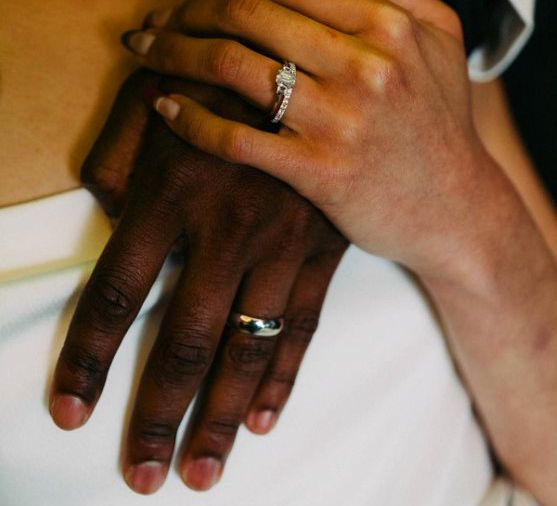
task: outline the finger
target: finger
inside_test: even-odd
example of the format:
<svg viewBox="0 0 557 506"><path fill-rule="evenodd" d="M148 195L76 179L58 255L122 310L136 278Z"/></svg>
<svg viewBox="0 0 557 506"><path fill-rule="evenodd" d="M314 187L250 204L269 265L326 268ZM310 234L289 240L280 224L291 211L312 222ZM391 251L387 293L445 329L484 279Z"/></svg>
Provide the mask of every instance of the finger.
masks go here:
<svg viewBox="0 0 557 506"><path fill-rule="evenodd" d="M392 2L385 0L352 0L344 2L324 2L320 0L274 0L279 4L342 32L349 34L359 34L368 33L373 30L380 30L392 33L397 29L397 25L406 21L399 15L401 9L406 10L416 18L442 28L456 36L461 37L460 23L454 11L446 4L439 0L399 0Z"/></svg>
<svg viewBox="0 0 557 506"><path fill-rule="evenodd" d="M187 485L196 490L206 490L215 484L222 474L226 459L232 447L238 429L244 418L252 397L271 358L277 338L248 335L228 328L214 365L203 396L199 400L195 415L188 432L187 441L181 462L182 477ZM297 262L288 264L262 265L255 268L245 279L235 305L237 310L250 316L262 318L275 318L282 315L285 309L288 297L299 266Z"/></svg>
<svg viewBox="0 0 557 506"><path fill-rule="evenodd" d="M144 95L147 90L155 89L160 78L149 71L138 71L128 78L120 90L107 120L99 136L95 142L82 166L81 173L81 179L85 186L93 193L109 216L115 218L119 216L127 196L129 184L129 179L147 122L149 111Z"/></svg>
<svg viewBox="0 0 557 506"><path fill-rule="evenodd" d="M259 434L268 433L275 425L291 393L304 356L318 325L319 318L328 287L344 251L322 254L311 259L301 268L292 291L286 312L286 329L278 342L271 362L251 402L246 419L246 426L253 432Z"/></svg>
<svg viewBox="0 0 557 506"><path fill-rule="evenodd" d="M148 13L145 18L142 26L146 29L151 28L162 28L167 26L170 20L174 10L171 6L167 8L162 8L156 9Z"/></svg>
<svg viewBox="0 0 557 506"><path fill-rule="evenodd" d="M124 476L130 487L138 492L146 494L155 492L162 484L168 470L174 449L176 432L186 410L211 363L241 279L241 269L233 262L234 255L218 256L209 252L209 248L203 248L189 260L177 286L157 339L143 374L128 434L124 464Z"/></svg>
<svg viewBox="0 0 557 506"><path fill-rule="evenodd" d="M399 6L408 11L416 18L448 33L459 40L463 40L463 28L459 17L454 9L449 5L443 1L439 0L396 0L396 2L387 2L392 5Z"/></svg>
<svg viewBox="0 0 557 506"><path fill-rule="evenodd" d="M165 220L152 218L161 215L150 208L144 212L134 214L126 212L100 258L81 296L56 367L51 395L51 414L55 422L63 429L74 429L84 424L89 417L101 393L113 357L124 335L136 316L146 296L158 273L175 237Z"/></svg>
<svg viewBox="0 0 557 506"><path fill-rule="evenodd" d="M316 153L308 153L309 148L298 142L296 138L288 132L280 135L264 132L241 123L219 117L195 101L181 95L170 95L158 99L155 104L156 109L165 119L170 128L180 137L202 151L232 162L255 167L281 179L290 184L300 193L311 199L311 195L318 195L322 174L321 167L307 162L316 157Z"/></svg>
<svg viewBox="0 0 557 506"><path fill-rule="evenodd" d="M324 76L340 71L338 54L339 44L343 41L347 42L345 35L301 14L269 0L225 0L210 2L201 0L185 3L174 11L170 25L176 30L203 37L228 35L248 41L278 58L293 61L302 69L315 76Z"/></svg>
<svg viewBox="0 0 557 506"><path fill-rule="evenodd" d="M154 32L132 31L123 37L124 44L140 57L141 64L155 71L227 88L238 93L263 111L271 111L276 100L276 75L282 65L272 59L258 53L235 41L222 39L203 39L188 37L175 32L163 31ZM296 131L298 125L318 122L318 109L315 104L321 102L321 91L318 84L302 72L298 72L295 91L290 102L289 112L285 117L283 123Z"/></svg>
<svg viewBox="0 0 557 506"><path fill-rule="evenodd" d="M353 0L342 2L324 2L320 0L274 0L279 4L283 6L315 20L323 24L347 34L357 34L368 29L370 25L373 21L369 15L374 6L377 2L374 0Z"/></svg>

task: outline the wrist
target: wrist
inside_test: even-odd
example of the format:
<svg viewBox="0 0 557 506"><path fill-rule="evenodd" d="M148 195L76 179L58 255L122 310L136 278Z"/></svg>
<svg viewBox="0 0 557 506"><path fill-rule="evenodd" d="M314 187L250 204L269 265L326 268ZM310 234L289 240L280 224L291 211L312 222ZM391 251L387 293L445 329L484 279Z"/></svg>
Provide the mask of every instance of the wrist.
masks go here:
<svg viewBox="0 0 557 506"><path fill-rule="evenodd" d="M511 476L529 490L544 504L555 504L555 477L557 473L557 441L553 429L557 415L557 371L555 367L557 355L557 269L555 259L521 203L510 204L498 225L487 236L489 240L478 241L462 251L467 260L437 273L426 272L421 278L433 300L441 318L453 356L475 403L478 415L499 459Z"/></svg>
<svg viewBox="0 0 557 506"><path fill-rule="evenodd" d="M557 473L557 439L554 435L553 425L557 415L557 371L555 367L557 355L557 268L555 259L519 198L511 187L509 193L493 194L497 206L481 225L476 237L472 233L462 247L462 255L435 271L427 270L418 274L432 298L442 320L453 356L474 400L479 415L500 460L514 478L528 489L545 504L553 504L555 500L555 477Z"/></svg>
<svg viewBox="0 0 557 506"><path fill-rule="evenodd" d="M469 185L466 193L467 203L459 222L454 224L453 230L445 239L446 248L437 255L432 255L433 262L414 270L432 294L456 293L499 304L509 305L523 302L522 296L527 287L537 285L537 281L555 269L555 260L524 204L511 183L496 163L486 154L481 154L474 159L476 179L479 183Z"/></svg>
<svg viewBox="0 0 557 506"><path fill-rule="evenodd" d="M530 490L544 504L554 504L557 469L557 438L553 429L557 414L557 292L557 268L555 258L512 185L491 159L485 158L478 167L483 178L481 188L465 194L469 197L468 213L459 222L457 232L447 239L453 251L434 267L415 270L432 298L444 327L450 349L463 379L471 394L478 414L499 459L513 478Z"/></svg>

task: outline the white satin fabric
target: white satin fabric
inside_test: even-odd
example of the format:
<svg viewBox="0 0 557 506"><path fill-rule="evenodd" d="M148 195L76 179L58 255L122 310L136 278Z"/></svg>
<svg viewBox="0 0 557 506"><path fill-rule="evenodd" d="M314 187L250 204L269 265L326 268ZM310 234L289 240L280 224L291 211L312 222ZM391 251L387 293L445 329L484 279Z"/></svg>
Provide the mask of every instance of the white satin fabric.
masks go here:
<svg viewBox="0 0 557 506"><path fill-rule="evenodd" d="M79 190L0 210L0 505L5 506L132 506L140 505L239 506L410 506L503 506L511 503L512 487L503 481L494 484L487 447L448 355L440 330L417 286L399 267L351 247L333 279L322 316L321 326L311 346L292 397L274 432L262 438L241 430L221 484L208 493L198 494L184 487L174 469L160 492L150 497L139 496L126 487L119 472L120 444L141 366L155 335L164 304L157 304L171 288L178 266L167 265L118 353L96 411L85 428L69 433L56 428L49 417L46 401L50 377L80 290L110 233L109 222L87 191Z"/></svg>

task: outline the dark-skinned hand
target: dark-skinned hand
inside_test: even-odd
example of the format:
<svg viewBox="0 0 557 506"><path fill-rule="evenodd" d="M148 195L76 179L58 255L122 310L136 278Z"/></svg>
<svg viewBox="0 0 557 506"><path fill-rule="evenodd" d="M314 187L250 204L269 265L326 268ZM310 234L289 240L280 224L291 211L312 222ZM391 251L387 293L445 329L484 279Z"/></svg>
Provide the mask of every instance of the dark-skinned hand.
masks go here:
<svg viewBox="0 0 557 506"><path fill-rule="evenodd" d="M128 433L123 468L126 482L139 493L152 493L162 485L170 465L178 427L192 398L200 391L179 462L183 479L192 489L207 490L219 479L239 426L243 421L254 433L266 433L273 427L290 394L303 357L315 329L327 289L347 243L323 215L288 186L256 170L230 164L196 150L179 140L156 114L151 114L142 95L157 85L165 92L184 92L220 114L258 126L269 120L227 91L167 79L159 83L159 77L141 70L125 82L111 114L83 168L82 179L118 224L82 294L56 368L50 407L55 422L64 429L74 429L86 423L100 397L112 359L169 254L178 243L186 259L142 377ZM225 325L231 309L264 319L285 315L286 331L274 338L251 337Z"/></svg>

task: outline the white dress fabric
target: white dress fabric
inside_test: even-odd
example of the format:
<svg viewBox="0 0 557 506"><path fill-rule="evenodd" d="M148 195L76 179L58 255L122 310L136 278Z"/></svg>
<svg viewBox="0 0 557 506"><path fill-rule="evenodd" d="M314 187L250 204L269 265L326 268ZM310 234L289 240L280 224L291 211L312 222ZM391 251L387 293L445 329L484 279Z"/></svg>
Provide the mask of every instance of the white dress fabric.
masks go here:
<svg viewBox="0 0 557 506"><path fill-rule="evenodd" d="M52 371L79 293L110 232L110 225L93 198L83 189L0 210L0 506L134 506L138 505L241 506L498 506L535 504L503 481L494 482L487 446L471 411L470 401L457 377L438 326L421 292L402 268L351 247L335 275L323 311L321 325L311 345L292 396L275 430L268 436L255 436L242 428L221 482L211 492L197 493L186 488L173 468L163 488L155 496L142 497L126 487L119 469L120 447L141 366L154 339L164 305L158 303L170 290L179 266L167 265L123 343L112 366L102 398L85 428L66 433L52 424L47 407L47 394Z"/></svg>

